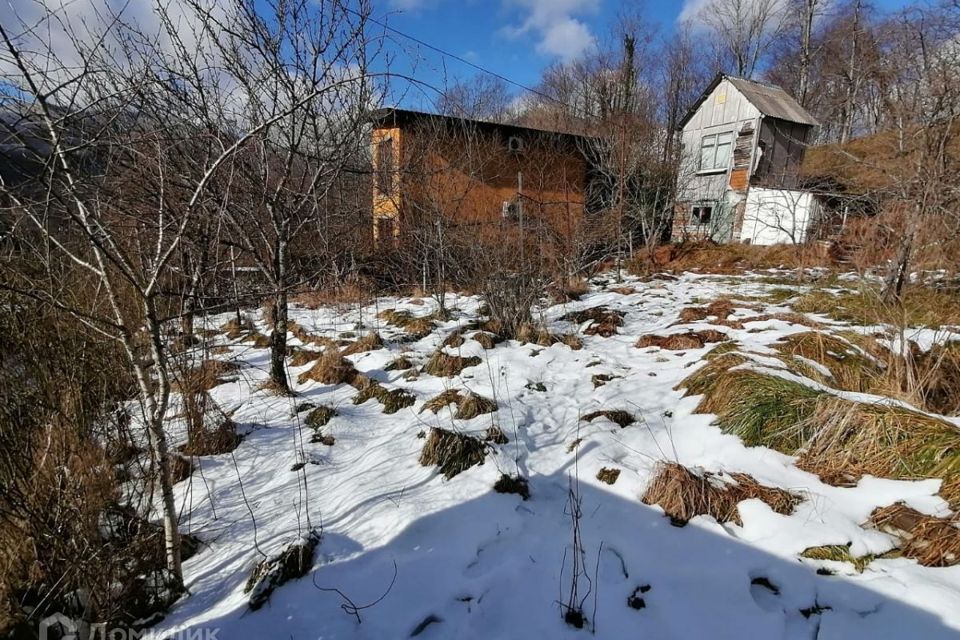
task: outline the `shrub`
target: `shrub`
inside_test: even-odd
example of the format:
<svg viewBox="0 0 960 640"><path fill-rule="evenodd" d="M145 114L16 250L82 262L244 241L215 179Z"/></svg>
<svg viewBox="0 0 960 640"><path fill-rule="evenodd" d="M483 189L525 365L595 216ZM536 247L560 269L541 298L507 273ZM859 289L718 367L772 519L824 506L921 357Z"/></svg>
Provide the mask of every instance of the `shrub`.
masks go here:
<svg viewBox="0 0 960 640"><path fill-rule="evenodd" d="M520 272L506 273L497 270L483 282L483 295L486 305L486 310L492 325L496 326L495 332L507 338L516 338L519 330L523 325L532 323L531 309L538 301L543 290L543 280L537 274Z"/></svg>

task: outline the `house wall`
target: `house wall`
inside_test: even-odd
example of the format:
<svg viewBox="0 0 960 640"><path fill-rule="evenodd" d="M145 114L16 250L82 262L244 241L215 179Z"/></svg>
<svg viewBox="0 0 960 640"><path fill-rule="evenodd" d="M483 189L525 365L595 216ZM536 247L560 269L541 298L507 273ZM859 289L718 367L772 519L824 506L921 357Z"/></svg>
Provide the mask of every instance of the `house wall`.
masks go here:
<svg viewBox="0 0 960 640"><path fill-rule="evenodd" d="M524 229L541 228L552 236L571 237L578 227L583 217L587 167L584 156L571 144L545 134L523 136L523 150L517 153L507 150L507 135L488 131L441 130L434 125L419 127L411 124L396 136L401 140L397 196L389 202L374 199L374 217L391 216L397 219L396 232L429 223L439 215L445 218L449 227L473 234L495 236L523 224ZM504 202L522 202L515 216L505 219L502 214ZM386 134L387 130L374 130L374 144Z"/></svg>
<svg viewBox="0 0 960 640"><path fill-rule="evenodd" d="M755 170L750 183L772 188L790 189L797 186L799 173L805 151L812 132L812 126L780 120L776 118L764 117L761 123L758 142L762 150L758 154Z"/></svg>
<svg viewBox="0 0 960 640"><path fill-rule="evenodd" d="M743 191L749 182L756 145L755 138L759 129L761 114L727 79L723 79L707 97L682 130L681 137L683 152L679 171L676 215L674 223L674 235L710 238L724 243L735 237ZM749 150L746 160L738 163L735 171L733 152L727 167L719 170L700 170L701 145L703 137L718 133L732 133L734 149L740 147ZM711 203L714 208L714 214L709 225L698 224L689 217L692 206ZM749 137L749 144L743 144L745 137ZM732 182L735 190L730 194Z"/></svg>
<svg viewBox="0 0 960 640"><path fill-rule="evenodd" d="M769 189L752 186L746 198L742 228L739 237L741 241L759 245L788 244L798 244L807 240L808 231L817 218L818 212L817 202L812 193L794 190Z"/></svg>
<svg viewBox="0 0 960 640"><path fill-rule="evenodd" d="M402 149L403 135L399 127L384 128L374 128L371 137L371 157L373 161L372 184L373 233L375 241L381 240L382 230L390 229L393 236L399 235L399 220L401 185L399 168L402 166ZM399 169L392 174L393 183L391 195L384 195L377 186L378 174L377 170L379 159L378 149L381 142L390 137L393 141L393 165Z"/></svg>

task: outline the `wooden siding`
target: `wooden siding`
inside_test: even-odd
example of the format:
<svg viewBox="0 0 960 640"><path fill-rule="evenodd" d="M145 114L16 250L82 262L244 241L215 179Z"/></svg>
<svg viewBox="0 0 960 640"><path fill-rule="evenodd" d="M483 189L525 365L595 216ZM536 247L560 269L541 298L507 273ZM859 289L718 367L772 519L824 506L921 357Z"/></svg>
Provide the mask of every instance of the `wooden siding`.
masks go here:
<svg viewBox="0 0 960 640"><path fill-rule="evenodd" d="M799 173L812 128L810 126L772 118L764 118L761 125L758 144L763 149L750 183L771 188L791 189L797 186Z"/></svg>
<svg viewBox="0 0 960 640"><path fill-rule="evenodd" d="M399 156L398 185L393 198L374 198L374 218L391 217L397 221L392 230L399 236L404 229L428 223L437 215L442 215L455 227L472 234L494 236L512 228L541 228L552 236L570 238L579 226L583 215L587 172L587 161L575 146L546 135L524 137L522 152L511 152L507 147L508 136L496 132L474 130L448 131L429 126L419 128L413 123L401 129L375 129L373 143L390 134L403 143L398 149ZM505 219L502 214L504 202L521 202L516 215Z"/></svg>
<svg viewBox="0 0 960 640"><path fill-rule="evenodd" d="M375 183L378 178L378 151L381 142L388 138L393 140L392 148L393 154L392 166L396 168L392 173L393 186L386 195L374 183L372 191L373 234L375 242L381 240L381 232L386 229L392 229L394 237L399 234L399 226L398 221L401 204L401 185L399 171L402 159L401 151L402 139L402 131L396 127L391 128L377 128L373 130L371 138L371 156L373 160L374 170L372 174ZM391 225L385 222L392 221Z"/></svg>

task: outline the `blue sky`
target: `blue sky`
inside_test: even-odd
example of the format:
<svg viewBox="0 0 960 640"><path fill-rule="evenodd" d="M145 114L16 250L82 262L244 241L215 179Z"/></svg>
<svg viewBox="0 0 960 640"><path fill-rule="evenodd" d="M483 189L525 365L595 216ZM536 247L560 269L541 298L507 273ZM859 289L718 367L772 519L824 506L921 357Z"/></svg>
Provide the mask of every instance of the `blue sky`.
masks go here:
<svg viewBox="0 0 960 640"><path fill-rule="evenodd" d="M638 12L661 32L669 32L681 16L694 15L699 7L711 0L375 0L375 13L392 27L528 86L536 83L543 68L554 61L572 58L591 47L596 38L603 38L619 15L626 11ZM408 73L431 85L440 86L453 79L466 78L476 73L474 69L397 37L389 46L397 54L392 70ZM909 0L874 0L880 10L896 9L907 4ZM408 105L430 100L407 95L401 101ZM416 67L411 67L411 60L416 60Z"/></svg>

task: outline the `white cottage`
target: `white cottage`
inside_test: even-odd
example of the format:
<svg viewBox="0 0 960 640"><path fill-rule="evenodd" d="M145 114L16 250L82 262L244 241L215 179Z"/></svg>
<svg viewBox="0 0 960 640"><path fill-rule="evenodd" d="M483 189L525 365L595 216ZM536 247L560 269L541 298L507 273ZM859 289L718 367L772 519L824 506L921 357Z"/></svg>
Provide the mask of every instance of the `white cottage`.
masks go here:
<svg viewBox="0 0 960 640"><path fill-rule="evenodd" d="M796 243L805 240L816 218L816 202L812 195L798 189L798 174L806 147L812 140L817 121L784 90L775 86L720 74L713 81L681 122L682 157L679 171L673 233L674 238L708 238L718 242L748 242L758 244Z"/></svg>

